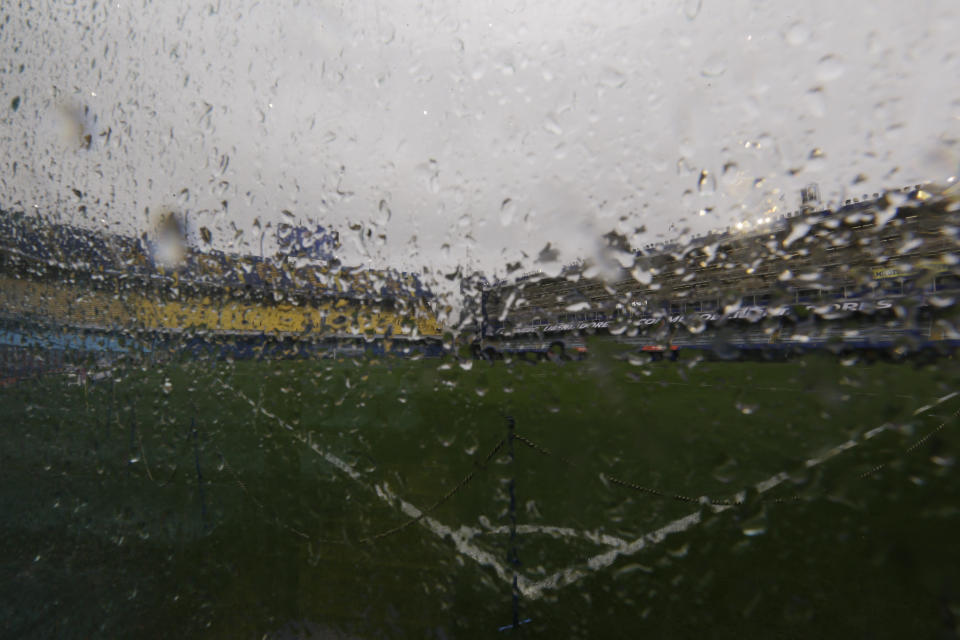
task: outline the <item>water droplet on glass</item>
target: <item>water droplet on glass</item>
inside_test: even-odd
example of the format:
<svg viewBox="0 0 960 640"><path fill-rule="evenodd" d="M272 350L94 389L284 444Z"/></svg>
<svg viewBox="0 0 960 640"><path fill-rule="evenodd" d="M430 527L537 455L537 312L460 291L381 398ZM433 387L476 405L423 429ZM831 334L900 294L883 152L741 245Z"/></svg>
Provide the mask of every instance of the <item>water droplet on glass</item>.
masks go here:
<svg viewBox="0 0 960 640"><path fill-rule="evenodd" d="M627 83L627 78L620 70L607 66L601 74L600 81L604 86L611 88L618 88L623 86Z"/></svg>
<svg viewBox="0 0 960 640"><path fill-rule="evenodd" d="M739 166L734 161L729 161L723 164L721 178L723 183L728 186L736 183L740 177Z"/></svg>
<svg viewBox="0 0 960 640"><path fill-rule="evenodd" d="M753 404L749 404L738 401L735 405L738 411L745 415L750 415L754 413L757 409L757 405Z"/></svg>
<svg viewBox="0 0 960 640"><path fill-rule="evenodd" d="M754 537L765 534L766 532L767 525L765 517L761 516L757 516L744 522L741 527L745 536L750 537Z"/></svg>
<svg viewBox="0 0 960 640"><path fill-rule="evenodd" d="M654 572L653 568L648 566L637 563L632 563L626 565L614 572L613 577L618 579L629 575L639 571L643 573L650 574Z"/></svg>
<svg viewBox="0 0 960 640"><path fill-rule="evenodd" d="M543 126L546 131L555 135L562 135L563 131L556 119L553 115L549 115L545 120Z"/></svg>
<svg viewBox="0 0 960 640"><path fill-rule="evenodd" d="M704 169L700 173L698 181L698 190L701 195L711 195L715 193L716 187L716 178L708 171Z"/></svg>
<svg viewBox="0 0 960 640"><path fill-rule="evenodd" d="M631 272L631 274L637 282L644 285L648 285L651 283L653 275L650 271L638 268L634 268Z"/></svg>
<svg viewBox="0 0 960 640"><path fill-rule="evenodd" d="M796 46L806 43L810 36L810 30L806 25L800 22L795 22L788 26L784 34L784 38L789 45Z"/></svg>
<svg viewBox="0 0 960 640"><path fill-rule="evenodd" d="M825 165L825 153L819 148L815 148L810 153L808 157L805 169L809 171L819 171L823 169Z"/></svg>
<svg viewBox="0 0 960 640"><path fill-rule="evenodd" d="M726 63L723 57L719 54L714 54L705 61L701 69L701 75L709 78L718 77L724 74L726 70Z"/></svg>
<svg viewBox="0 0 960 640"><path fill-rule="evenodd" d="M380 200L378 207L378 212L379 214L376 220L376 223L381 226L387 224L390 220L392 216L392 212L386 201L387 200Z"/></svg>
<svg viewBox="0 0 960 640"><path fill-rule="evenodd" d="M515 211L515 204L511 198L507 198L502 201L500 211L500 221L502 226L508 226L513 222Z"/></svg>
<svg viewBox="0 0 960 640"><path fill-rule="evenodd" d="M694 20L699 14L702 8L702 0L684 0L683 7L683 13L688 20Z"/></svg>
<svg viewBox="0 0 960 640"><path fill-rule="evenodd" d="M806 92L804 99L808 112L815 117L823 117L826 113L826 103L823 91L819 86Z"/></svg>
<svg viewBox="0 0 960 640"><path fill-rule="evenodd" d="M833 55L827 55L820 59L817 66L815 74L816 78L822 82L829 82L838 79L844 74L845 70L844 65L840 59Z"/></svg>
<svg viewBox="0 0 960 640"><path fill-rule="evenodd" d="M628 362L633 366L644 366L648 364L652 361L652 357L647 354L629 354L627 358Z"/></svg>

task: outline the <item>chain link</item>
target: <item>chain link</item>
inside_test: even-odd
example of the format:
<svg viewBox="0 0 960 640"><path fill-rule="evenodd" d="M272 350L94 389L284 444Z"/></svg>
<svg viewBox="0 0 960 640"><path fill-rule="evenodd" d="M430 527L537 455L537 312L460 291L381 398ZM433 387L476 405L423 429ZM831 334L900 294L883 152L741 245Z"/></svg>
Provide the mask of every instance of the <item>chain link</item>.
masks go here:
<svg viewBox="0 0 960 640"><path fill-rule="evenodd" d="M428 507L420 511L420 514L398 525L377 533L353 540L345 539L316 538L287 525L274 516L272 518L277 524L304 539L327 544L348 545L356 543L372 543L396 534L421 521L431 513L452 498L469 484L479 471L485 471L487 466L503 448L506 443L505 439L500 439L478 466L470 471L450 490ZM236 472L226 461L221 454L225 466L234 477L237 484L261 512L269 516L263 503L254 497L249 491Z"/></svg>
<svg viewBox="0 0 960 640"><path fill-rule="evenodd" d="M231 473L236 483L244 493L263 514L272 518L276 524L301 538L309 540L310 536L303 532L281 521L275 514L271 516L262 502L255 497L248 489L233 467L229 464L222 452L218 452L224 467ZM329 541L335 543L340 541Z"/></svg>
<svg viewBox="0 0 960 640"><path fill-rule="evenodd" d="M514 434L514 438L530 448L545 456L551 457L555 457L566 465L572 468L578 468L577 464L571 460L561 455L556 454L550 450L543 446L518 433Z"/></svg>
<svg viewBox="0 0 960 640"><path fill-rule="evenodd" d="M506 443L506 439L500 439L480 463L465 476L451 489L428 507L420 511L419 515L400 524L378 533L354 540L346 539L336 539L314 538L281 522L274 516L273 518L278 524L305 539L330 544L350 545L355 542L362 543L367 543L383 539L400 532L421 521L431 513L452 498L469 484L479 471L486 470L487 466L501 450ZM226 461L221 452L225 465L234 477L237 484L241 489L254 503L261 512L269 516L264 505L251 494L236 472ZM220 384L230 391L235 390L220 379ZM241 392L240 397L247 399Z"/></svg>
<svg viewBox="0 0 960 640"><path fill-rule="evenodd" d="M506 442L502 438L492 449L480 464L460 480L455 486L427 508L421 510L419 515L409 519L401 524L375 534L352 540L321 538L315 538L282 522L275 516L269 514L264 504L251 493L237 473L221 453L220 455L226 469L232 474L235 482L260 511L272 519L280 526L305 539L328 544L349 545L355 543L369 543L381 540L400 532L419 522L452 498L469 484L479 471L486 470L487 466L502 449Z"/></svg>
<svg viewBox="0 0 960 640"><path fill-rule="evenodd" d="M420 510L419 515L381 532L352 540L343 540L315 538L277 521L282 526L302 538L322 543L348 545L355 543L372 543L399 533L418 523L463 490L476 476L478 472L486 470L487 466L502 450L506 443L506 439L500 439L480 463L468 473L455 485L427 508ZM733 507L745 504L746 500L739 497L728 499L705 496L697 497L665 491L626 480L601 471L601 478L610 484L660 498L691 504L705 504L722 507ZM580 467L567 457L555 453L551 450L526 436L515 432L512 437L529 448L546 457L555 458L570 468ZM952 419L960 415L960 407L950 417L903 451L905 456L919 448L947 426ZM261 511L266 512L264 505L251 494L234 469L224 460L226 466L239 486ZM858 479L867 479L887 467L889 462L878 465L870 470L859 475ZM762 500L781 504L800 501L800 495L787 498L761 498Z"/></svg>
<svg viewBox="0 0 960 640"><path fill-rule="evenodd" d="M653 488L644 486L615 477L605 473L601 473L603 477L612 484L620 486L651 495L663 498L675 500L681 502L693 504L699 504L701 500L688 496L680 494L669 494ZM704 496L703 500L712 504L723 505L731 505L735 503L727 500L715 500Z"/></svg>
<svg viewBox="0 0 960 640"><path fill-rule="evenodd" d="M919 448L943 429L954 418L960 415L960 407L951 416L942 422L936 427L904 451L904 455L907 455ZM861 479L867 479L887 467L889 461L878 465L868 471L857 476Z"/></svg>
<svg viewBox="0 0 960 640"><path fill-rule="evenodd" d="M738 500L713 499L708 497L695 498L681 494L673 494L618 478L602 471L600 475L610 483L658 497L691 504L698 504L704 501L720 506L731 506L744 503ZM557 455L547 448L520 434L515 434L515 439L542 455L556 458L571 468L577 468L576 464L564 456Z"/></svg>
<svg viewBox="0 0 960 640"><path fill-rule="evenodd" d="M138 432L138 443L142 461L148 477L154 485L160 488L164 488L170 485L173 481L179 470L179 465L175 465L172 471L166 481L161 483L156 480L151 472L149 464L143 444L142 434Z"/></svg>
<svg viewBox="0 0 960 640"><path fill-rule="evenodd" d="M458 493L469 484L479 471L486 470L488 464L500 451L505 444L505 440L501 439L488 454L482 462L465 476L450 490L430 506L420 511L419 515L401 524L376 534L359 539L359 543L367 543L382 539L400 532L417 523L441 506Z"/></svg>
<svg viewBox="0 0 960 640"><path fill-rule="evenodd" d="M747 501L738 497L731 499L718 499L705 496L697 498L682 494L664 491L625 480L601 471L601 477L611 484L660 498L673 500L689 504L706 504L729 507L743 505ZM527 437L518 433L513 438L545 457L555 457L570 468L577 468L576 464L563 456L554 454L551 450ZM951 420L960 415L960 407L951 416L913 444L904 450L904 455L908 455L919 448L947 426ZM859 475L857 479L867 479L885 468L890 462L884 462ZM800 495L787 498L765 498L766 501L781 503L796 502L801 500Z"/></svg>

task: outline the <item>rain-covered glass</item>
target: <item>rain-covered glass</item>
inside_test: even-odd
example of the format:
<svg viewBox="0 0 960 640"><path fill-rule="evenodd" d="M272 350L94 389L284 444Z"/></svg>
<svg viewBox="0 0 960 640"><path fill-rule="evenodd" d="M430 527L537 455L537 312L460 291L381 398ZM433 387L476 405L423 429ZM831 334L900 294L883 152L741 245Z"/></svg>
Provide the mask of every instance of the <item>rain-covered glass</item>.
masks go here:
<svg viewBox="0 0 960 640"><path fill-rule="evenodd" d="M248 0L10 2L0 7L0 635L13 638L554 638L957 637L960 633L960 366L960 256L960 7L953 1L602 0L598 2L257 2Z"/></svg>

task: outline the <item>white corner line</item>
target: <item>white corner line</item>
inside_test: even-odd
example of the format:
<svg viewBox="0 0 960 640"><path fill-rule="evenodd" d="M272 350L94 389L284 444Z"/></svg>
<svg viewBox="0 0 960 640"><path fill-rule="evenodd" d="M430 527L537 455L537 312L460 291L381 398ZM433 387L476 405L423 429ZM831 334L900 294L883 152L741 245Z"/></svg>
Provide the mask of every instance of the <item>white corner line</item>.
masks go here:
<svg viewBox="0 0 960 640"><path fill-rule="evenodd" d="M610 567L618 558L631 556L646 548L662 543L669 535L686 531L702 521L700 509L628 542L615 536L563 527L536 525L519 525L519 533L539 533L561 538L582 537L592 542L613 547L581 562L555 572L540 580L534 581L522 575L517 575L517 586L524 597L531 600L539 599L546 592L567 587L590 575ZM423 516L418 523L442 539L450 537L459 553L472 559L480 565L492 568L500 579L507 584L512 584L513 573L491 553L469 542L483 530L464 526L454 529L428 516ZM345 461L299 434L293 427L261 406L260 412L294 433L295 437L348 477L369 489L385 502L398 505L402 512L412 518L420 518L422 511L414 505L400 498L386 486L376 485L372 488L363 481L362 475ZM850 439L805 462L804 467L808 469L819 465L856 446L889 427L885 424L869 431L859 440ZM753 485L759 493L764 493L785 482L790 476L785 470ZM916 416L957 396L960 392L953 392L913 412ZM218 378L221 385L256 408L256 404L242 392ZM704 502L715 514L731 509L731 505L715 505ZM487 533L501 534L510 531L505 526L486 528ZM745 497L742 491L738 496Z"/></svg>

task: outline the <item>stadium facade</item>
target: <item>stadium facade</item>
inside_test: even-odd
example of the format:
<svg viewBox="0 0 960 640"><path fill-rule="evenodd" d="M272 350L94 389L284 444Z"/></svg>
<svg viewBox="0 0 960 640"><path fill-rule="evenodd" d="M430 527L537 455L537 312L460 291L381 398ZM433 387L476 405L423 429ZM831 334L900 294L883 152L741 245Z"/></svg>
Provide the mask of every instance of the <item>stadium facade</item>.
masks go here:
<svg viewBox="0 0 960 640"><path fill-rule="evenodd" d="M630 249L622 236L608 235L608 259L619 267L602 273L599 265L589 261L567 266L558 277L537 273L478 289L480 317L476 331L488 353L584 349L588 335L605 335L654 355L686 349L704 350L727 357L739 357L750 351L769 353L817 348L878 350L890 354L952 349L960 343L953 303L960 291L957 251L960 198L950 190L918 185L849 201L833 209L816 206L816 189L805 190L800 210L762 217L755 224L740 224L680 242L666 242Z"/></svg>
<svg viewBox="0 0 960 640"><path fill-rule="evenodd" d="M65 224L53 224L24 213L0 212L0 348L8 369L30 365L37 350L94 352L165 351L187 348L243 357L270 351L277 353L355 353L366 350L389 351L434 348L440 333L432 294L415 274L345 267L332 255L337 236L318 230L284 229L280 252L268 258L191 248L182 243L176 251L163 251L163 233L152 239L97 232Z"/></svg>

